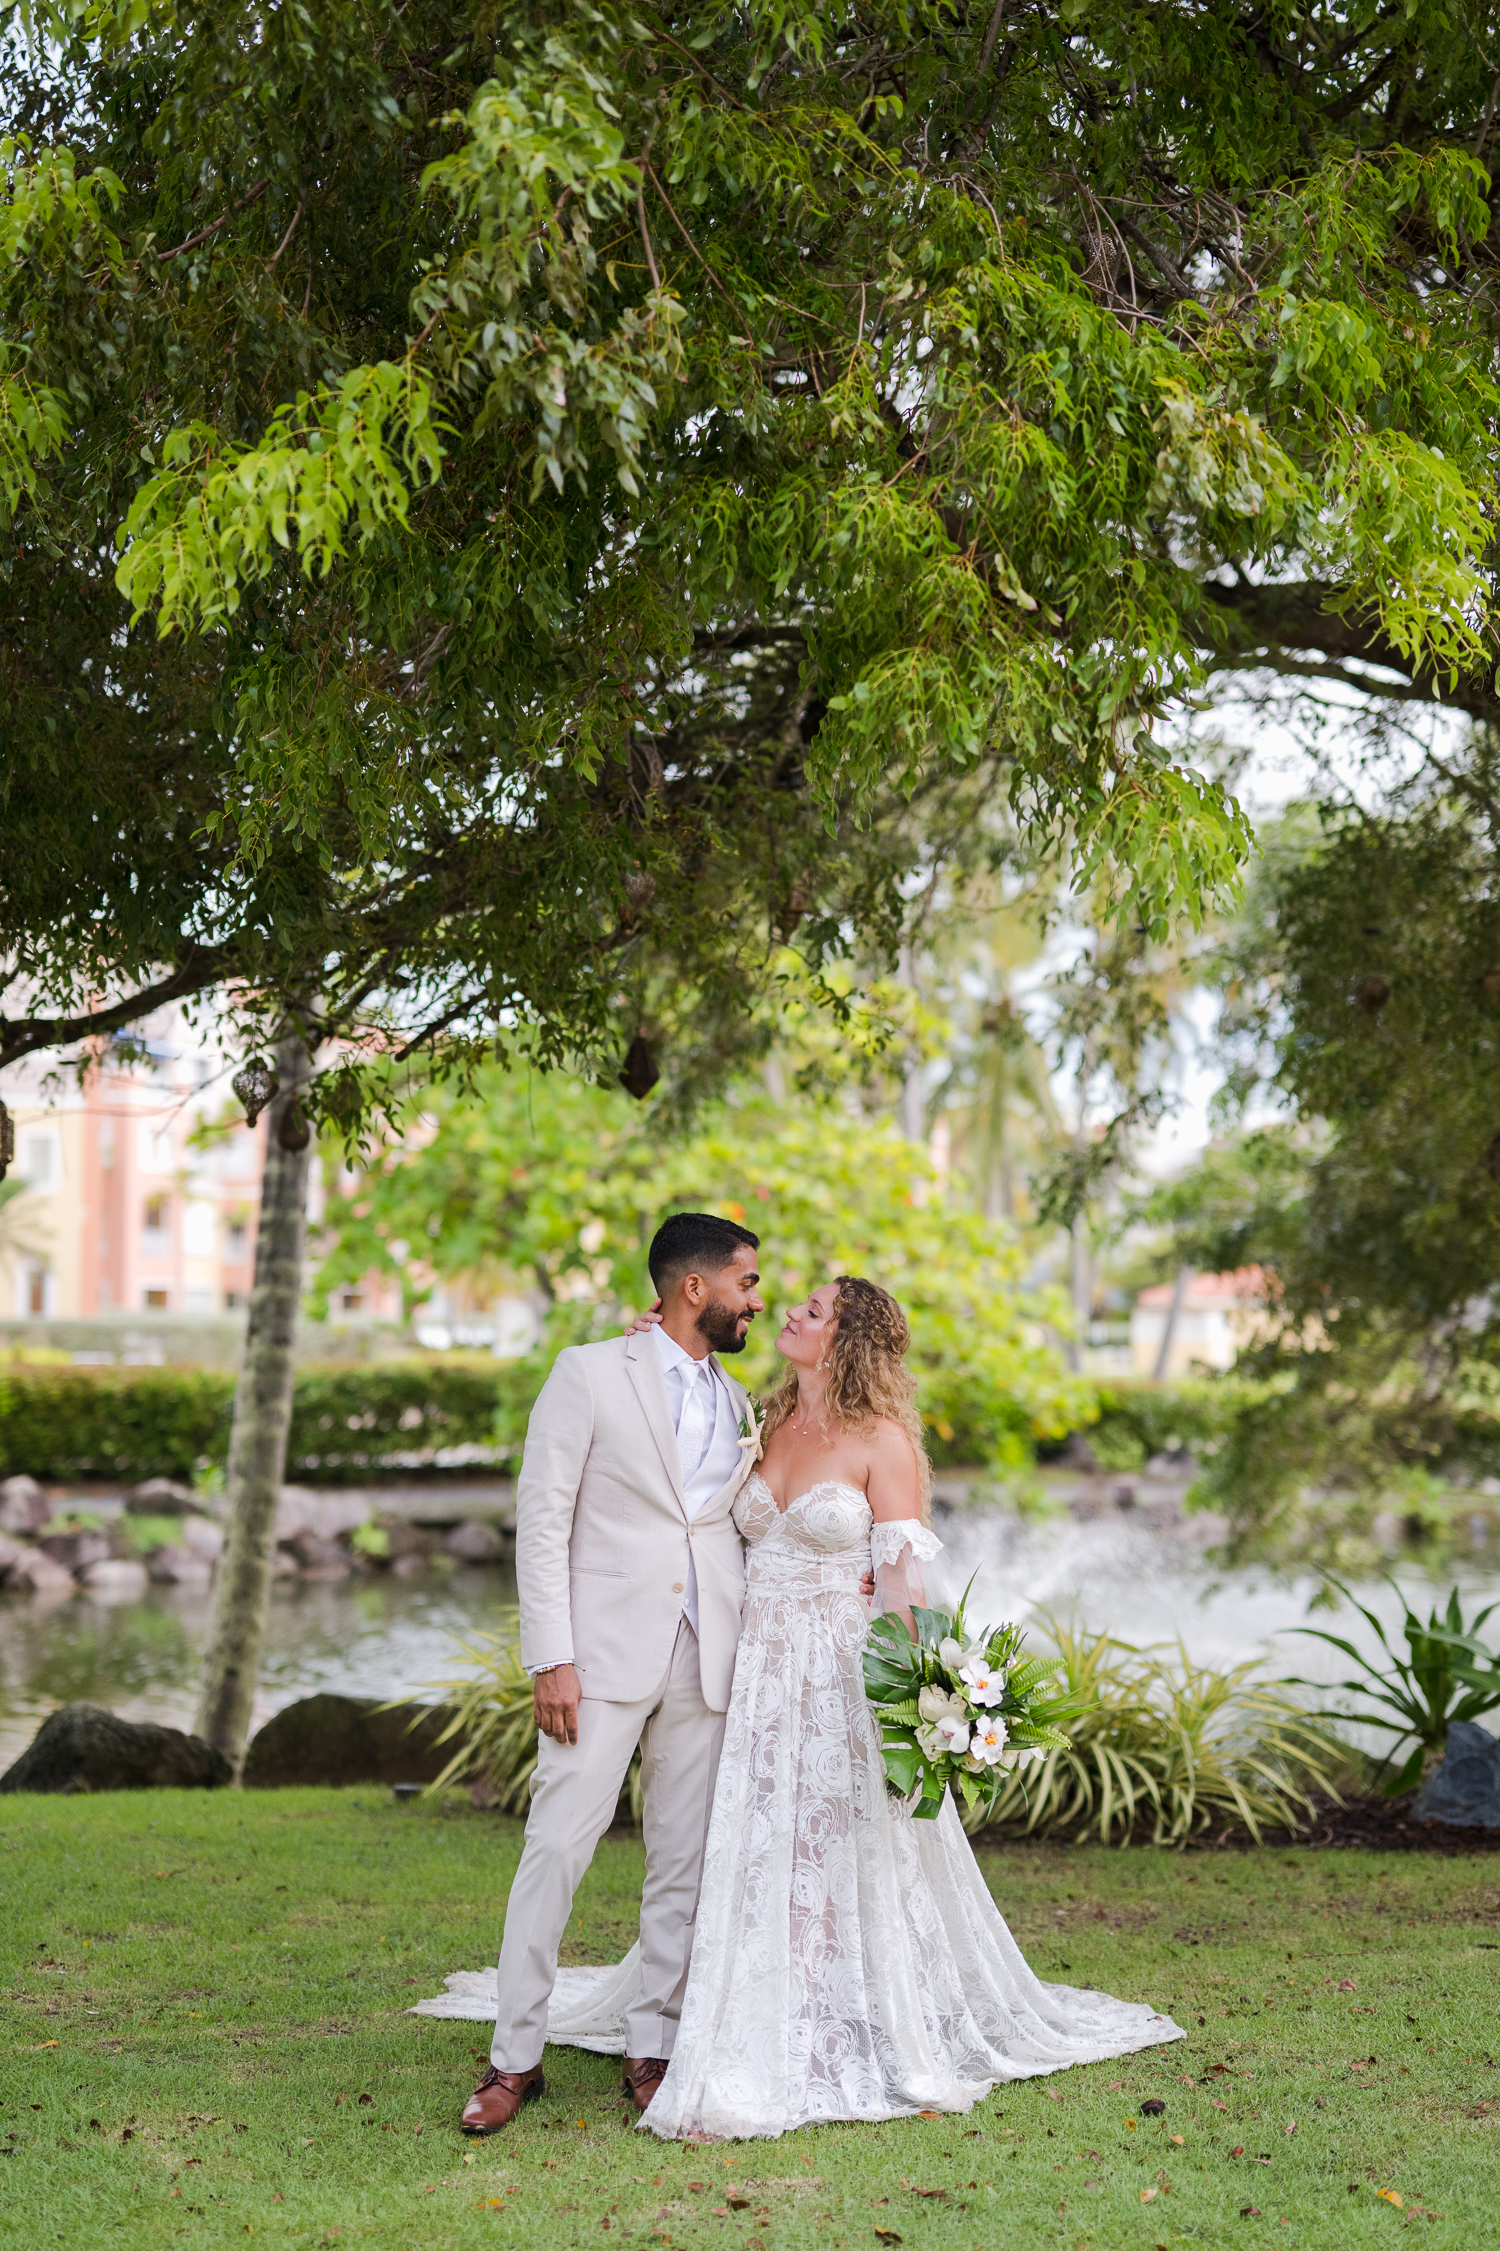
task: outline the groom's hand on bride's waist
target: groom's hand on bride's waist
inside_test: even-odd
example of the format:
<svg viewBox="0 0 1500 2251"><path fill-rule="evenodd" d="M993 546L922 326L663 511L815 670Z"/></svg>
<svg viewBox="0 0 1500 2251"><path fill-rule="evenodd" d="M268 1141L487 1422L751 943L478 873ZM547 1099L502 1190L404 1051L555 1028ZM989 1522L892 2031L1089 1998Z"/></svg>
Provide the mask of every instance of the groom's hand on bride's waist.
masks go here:
<svg viewBox="0 0 1500 2251"><path fill-rule="evenodd" d="M566 1663L538 1672L534 1679L534 1707L536 1723L540 1731L561 1745L574 1745L578 1739L578 1718L581 1690L574 1664Z"/></svg>

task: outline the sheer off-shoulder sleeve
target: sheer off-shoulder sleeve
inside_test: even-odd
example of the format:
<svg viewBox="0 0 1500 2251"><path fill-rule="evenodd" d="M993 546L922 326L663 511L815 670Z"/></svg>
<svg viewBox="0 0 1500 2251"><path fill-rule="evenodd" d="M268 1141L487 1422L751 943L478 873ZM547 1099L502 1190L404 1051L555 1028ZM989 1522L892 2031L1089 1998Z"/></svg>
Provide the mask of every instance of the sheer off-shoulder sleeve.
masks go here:
<svg viewBox="0 0 1500 2251"><path fill-rule="evenodd" d="M914 1606L925 1606L926 1599L920 1564L933 1559L942 1551L942 1543L917 1518L873 1523L871 1531L871 1554L875 1583L872 1616L891 1611L908 1611Z"/></svg>

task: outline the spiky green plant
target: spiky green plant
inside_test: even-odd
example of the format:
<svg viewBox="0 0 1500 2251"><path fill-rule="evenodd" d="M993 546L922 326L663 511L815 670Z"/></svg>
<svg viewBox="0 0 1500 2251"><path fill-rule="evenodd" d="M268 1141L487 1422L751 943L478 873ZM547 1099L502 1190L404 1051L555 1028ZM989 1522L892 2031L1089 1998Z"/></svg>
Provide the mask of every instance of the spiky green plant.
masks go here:
<svg viewBox="0 0 1500 2251"><path fill-rule="evenodd" d="M1267 1829L1299 1829L1312 1811L1311 1789L1336 1797L1347 1755L1323 1727L1253 1660L1222 1671L1192 1663L1182 1643L1142 1648L1044 1616L1041 1622L1059 1652L1061 1686L1074 1710L1068 1748L1051 1750L1043 1764L1008 1775L988 1815L969 1825L1029 1835L1180 1846L1211 1831L1243 1826L1259 1842Z"/></svg>
<svg viewBox="0 0 1500 2251"><path fill-rule="evenodd" d="M454 1638L455 1653L464 1663L465 1671L423 1684L439 1691L453 1714L437 1738L439 1747L453 1741L458 1747L425 1794L432 1796L461 1784L482 1784L502 1811L519 1814L525 1811L537 1760L538 1737L533 1704L533 1685L520 1660L518 1610L510 1609L496 1631ZM641 1814L639 1752L634 1754L621 1796L620 1815L638 1822Z"/></svg>
<svg viewBox="0 0 1500 2251"><path fill-rule="evenodd" d="M1347 1598L1374 1631L1391 1662L1385 1668L1369 1660L1345 1639L1319 1628L1303 1627L1294 1630L1325 1641L1355 1662L1364 1677L1331 1684L1368 1701L1352 1712L1324 1712L1320 1717L1347 1720L1391 1733L1392 1741L1380 1768L1389 1767L1407 1737L1416 1739L1408 1757L1384 1785L1385 1794L1393 1797L1414 1786L1445 1748L1448 1727L1500 1707L1500 1653L1491 1652L1477 1639L1480 1629L1500 1605L1492 1603L1465 1628L1457 1587L1451 1590L1442 1617L1434 1605L1425 1624L1402 1596L1403 1632L1409 1653L1403 1658L1392 1650L1379 1619L1355 1599L1346 1586L1330 1577L1328 1582ZM1298 1681L1293 1684L1324 1689L1329 1684Z"/></svg>

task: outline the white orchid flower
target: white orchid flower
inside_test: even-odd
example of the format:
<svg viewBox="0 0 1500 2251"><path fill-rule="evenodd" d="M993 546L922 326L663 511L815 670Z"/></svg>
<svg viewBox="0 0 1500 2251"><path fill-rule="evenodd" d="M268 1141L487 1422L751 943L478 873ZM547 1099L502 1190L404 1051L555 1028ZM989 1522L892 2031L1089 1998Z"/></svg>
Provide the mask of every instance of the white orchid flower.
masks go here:
<svg viewBox="0 0 1500 2251"><path fill-rule="evenodd" d="M970 1651L960 1670L960 1679L965 1683L972 1703L982 1706L992 1705L1000 1701L1005 1691L1005 1675L1003 1667L993 1666L981 1653Z"/></svg>
<svg viewBox="0 0 1500 2251"><path fill-rule="evenodd" d="M950 1671L956 1671L964 1660L964 1650L958 1641L950 1636L945 1638L939 1643L937 1654L943 1665Z"/></svg>
<svg viewBox="0 0 1500 2251"><path fill-rule="evenodd" d="M992 1715L981 1721L975 1730L972 1743L972 1754L988 1767L1002 1763L1007 1743L1007 1731L1004 1721Z"/></svg>

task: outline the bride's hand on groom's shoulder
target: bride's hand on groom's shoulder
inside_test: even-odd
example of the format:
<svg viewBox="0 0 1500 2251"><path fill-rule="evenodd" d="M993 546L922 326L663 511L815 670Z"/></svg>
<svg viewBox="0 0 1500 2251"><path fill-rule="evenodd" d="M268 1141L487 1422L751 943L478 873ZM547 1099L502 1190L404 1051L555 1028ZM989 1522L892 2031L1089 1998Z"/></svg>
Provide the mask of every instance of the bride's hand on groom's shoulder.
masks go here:
<svg viewBox="0 0 1500 2251"><path fill-rule="evenodd" d="M648 1331L662 1323L661 1298L657 1297L649 1308L643 1312L635 1315L623 1333L627 1336Z"/></svg>

